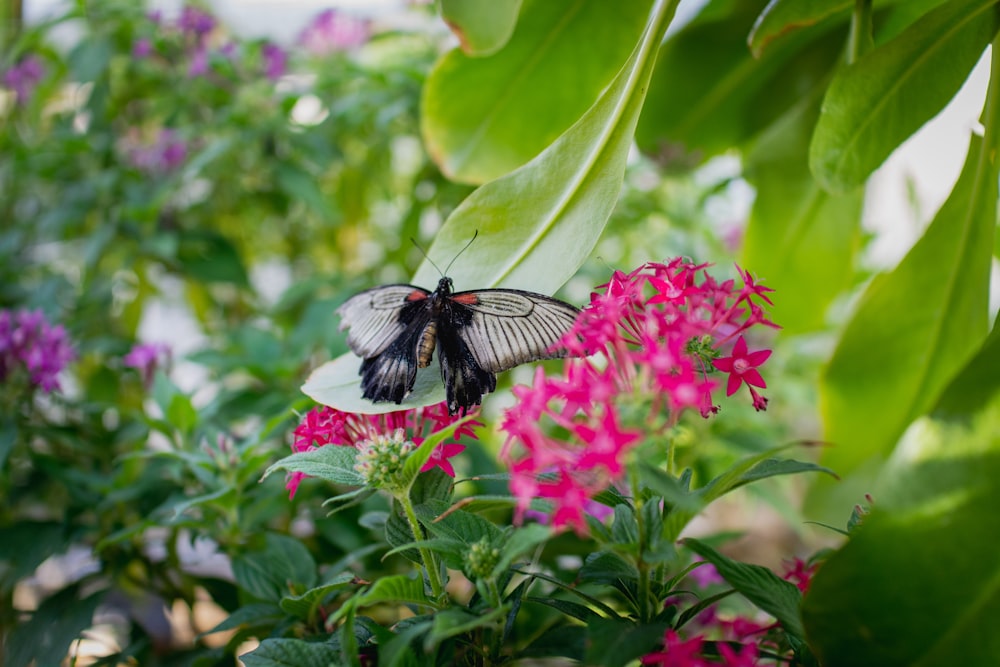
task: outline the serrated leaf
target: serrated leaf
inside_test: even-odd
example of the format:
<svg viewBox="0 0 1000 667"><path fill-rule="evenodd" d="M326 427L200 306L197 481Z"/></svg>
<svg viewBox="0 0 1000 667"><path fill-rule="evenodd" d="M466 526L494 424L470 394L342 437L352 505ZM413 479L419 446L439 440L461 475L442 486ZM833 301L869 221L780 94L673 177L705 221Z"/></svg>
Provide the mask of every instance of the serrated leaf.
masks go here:
<svg viewBox="0 0 1000 667"><path fill-rule="evenodd" d="M240 661L247 667L330 667L330 665L340 664L341 656L340 650L328 644L288 638L267 638L262 641L259 646L252 651L239 656Z"/></svg>
<svg viewBox="0 0 1000 667"><path fill-rule="evenodd" d="M643 31L651 0L636 0L626 3L607 3L600 0L525 0L518 16L510 17L508 1L474 4L463 27L489 26L492 57L471 57L457 48L443 56L435 65L426 82L422 102L421 129L430 155L450 179L468 183L482 183L499 177L528 162L583 115L617 73ZM501 50L496 48L508 26L514 33ZM489 22L487 15L495 12L504 16L504 22ZM463 2L446 2L456 7L470 6ZM600 40L601 49L591 48L594 40Z"/></svg>
<svg viewBox="0 0 1000 667"><path fill-rule="evenodd" d="M365 480L354 468L358 451L353 447L328 444L315 449L290 455L269 466L262 477L265 478L279 470L285 470L289 472L299 472L334 483L352 486L364 486Z"/></svg>
<svg viewBox="0 0 1000 667"><path fill-rule="evenodd" d="M996 221L998 164L995 151L983 151L979 137L973 137L965 166L953 190L924 235L891 273L877 276L866 291L822 377L821 401L827 440L836 445L824 451L822 461L842 474L851 470L870 457L887 452L910 423L931 408L945 387L975 352L987 333L988 288L992 242Z"/></svg>
<svg viewBox="0 0 1000 667"><path fill-rule="evenodd" d="M329 582L317 587L312 588L300 595L288 596L281 599L280 608L285 612L301 619L311 621L318 607L324 604L333 595L348 588L354 584L355 578L353 574L347 573L340 573Z"/></svg>
<svg viewBox="0 0 1000 667"><path fill-rule="evenodd" d="M799 612L801 593L795 585L780 578L768 569L761 566L735 561L721 554L700 540L689 538L683 541L686 546L714 565L726 582L759 608L775 617L789 634L799 639L805 638Z"/></svg>
<svg viewBox="0 0 1000 667"><path fill-rule="evenodd" d="M814 134L810 154L810 166L819 183L829 191L845 191L863 184L871 173L908 137L943 108L959 89L1000 26L1000 19L995 0L952 0L929 12L893 39L869 52L858 61L840 70L830 84Z"/></svg>
<svg viewBox="0 0 1000 667"><path fill-rule="evenodd" d="M468 55L478 57L488 56L503 48L513 33L517 22L522 0L494 0L488 3L483 3L478 0L440 0L440 10L442 18L459 40L462 51Z"/></svg>
<svg viewBox="0 0 1000 667"><path fill-rule="evenodd" d="M287 536L270 533L265 536L265 546L263 550L239 554L233 558L232 566L234 577L238 586L256 599L278 603L293 587L310 588L316 584L316 566L311 555L302 543L295 539Z"/></svg>

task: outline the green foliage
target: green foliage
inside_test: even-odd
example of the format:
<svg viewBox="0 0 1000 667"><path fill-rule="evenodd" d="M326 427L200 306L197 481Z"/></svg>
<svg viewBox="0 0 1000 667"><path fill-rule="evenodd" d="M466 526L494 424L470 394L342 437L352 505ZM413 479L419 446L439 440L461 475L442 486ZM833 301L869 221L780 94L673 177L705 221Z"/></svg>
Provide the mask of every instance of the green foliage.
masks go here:
<svg viewBox="0 0 1000 667"><path fill-rule="evenodd" d="M620 665L662 648L666 632L699 634L702 612L715 606L740 615L751 605L778 620L764 640L773 654L803 665L985 665L1000 651L989 625L996 616L997 407L998 318L990 331L989 284L996 237L1000 142L1000 4L995 0L709 1L690 22L668 33L677 1L607 3L600 0L442 1L440 11L462 46L442 54L433 38L402 30L375 36L356 52L288 52L290 77L271 76L267 41L232 37L220 25L201 37L170 18L158 24L133 2L71 3L64 14L36 26L20 25L0 7L0 74L37 57L42 72L24 94L8 76L0 95L0 310L35 309L67 327L77 355L57 392L46 393L0 364L0 633L4 665L58 664L103 607L117 611L120 644L103 663L228 665L239 651L247 667L338 664L495 665L540 658ZM346 411L387 412L442 400L438 366L422 369L406 403L374 406L359 398L358 360L346 350L331 313L352 290L387 281L433 285L448 262L458 290L500 286L566 294L579 303L615 269L681 254L729 265L734 249L716 237L732 189L746 183L755 191L739 262L776 290L776 376L767 426L736 410L707 422L692 418L643 436L642 453L620 487L609 487L588 506L588 536L554 533L544 524L509 525L514 499L494 458L496 415L487 404L479 451L466 451L461 485L439 469L421 472L446 429L411 451L389 495L365 486L353 447L325 446L284 456L296 415L312 406L299 393ZM892 152L948 103L991 44L993 69L981 122L951 194L901 263L863 286L861 217L867 180ZM786 516L798 517L784 483L791 474L822 500L836 474L854 483L869 472L876 498L870 513L856 507L842 548L825 553L807 594L769 570L723 555L725 536L677 542L694 517L735 490L766 494ZM181 649L148 611L209 603L229 616ZM144 340L171 343L174 359L135 369L124 356ZM828 447L795 461L773 443L820 437L809 420L818 411ZM710 562L727 582L722 589L697 585L692 554ZM290 500L278 474L308 474ZM70 573L61 582L42 582L43 565ZM705 655L719 655L724 638L706 634ZM434 239L423 259L409 238ZM530 510L550 515L553 505L536 497ZM79 36L61 44L60 31L71 25Z"/></svg>

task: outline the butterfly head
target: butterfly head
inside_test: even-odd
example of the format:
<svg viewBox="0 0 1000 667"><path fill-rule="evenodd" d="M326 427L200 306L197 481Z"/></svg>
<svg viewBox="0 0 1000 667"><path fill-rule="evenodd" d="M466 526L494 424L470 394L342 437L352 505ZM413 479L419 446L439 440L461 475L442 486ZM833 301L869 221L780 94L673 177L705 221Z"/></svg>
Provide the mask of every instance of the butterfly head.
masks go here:
<svg viewBox="0 0 1000 667"><path fill-rule="evenodd" d="M453 289L453 282L451 278L444 276L439 281L436 291L441 294L446 296L452 293Z"/></svg>

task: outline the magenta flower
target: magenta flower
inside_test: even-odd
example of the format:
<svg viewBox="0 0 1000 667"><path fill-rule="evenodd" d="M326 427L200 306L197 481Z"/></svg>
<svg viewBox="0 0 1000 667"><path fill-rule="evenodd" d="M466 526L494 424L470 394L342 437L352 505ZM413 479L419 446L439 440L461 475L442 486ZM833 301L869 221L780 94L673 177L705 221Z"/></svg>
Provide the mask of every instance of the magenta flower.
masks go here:
<svg viewBox="0 0 1000 667"><path fill-rule="evenodd" d="M286 71L287 63L287 54L282 48L272 43L265 43L261 49L265 75L272 81L280 79Z"/></svg>
<svg viewBox="0 0 1000 667"><path fill-rule="evenodd" d="M642 657L640 661L642 665L653 665L657 667L707 667L711 664L704 660L701 655L704 639L700 636L695 636L688 639L681 639L677 632L671 628L666 631L664 637L664 650L648 654Z"/></svg>
<svg viewBox="0 0 1000 667"><path fill-rule="evenodd" d="M299 37L298 42L308 53L319 56L323 56L335 52L349 50L360 46L367 42L370 36L370 29L368 23L332 9L327 9L316 16L312 21L302 32Z"/></svg>
<svg viewBox="0 0 1000 667"><path fill-rule="evenodd" d="M742 384L746 384L752 395L754 407L759 410L766 409L767 399L757 394L753 387L766 388L766 383L756 368L762 364L771 356L771 350L762 350L748 353L748 347L743 336L740 336L733 348L731 356L713 360L713 365L719 370L730 374L727 384L727 397L735 394Z"/></svg>
<svg viewBox="0 0 1000 667"><path fill-rule="evenodd" d="M215 28L216 22L214 17L201 9L187 4L182 10L177 23L182 32L192 36L199 42Z"/></svg>
<svg viewBox="0 0 1000 667"><path fill-rule="evenodd" d="M575 355L565 363L562 378L548 378L539 367L532 386L513 388L517 403L505 412L501 427L508 435L500 456L511 471L511 490L518 500L516 519L521 522L534 501L544 499L552 505L553 527L586 531L581 499L589 499L624 477L626 463L644 430L659 430L673 425L685 410L694 409L707 418L717 410L711 397L717 383L710 376L718 348L756 324L771 325L754 299L767 301L766 288L754 284L750 274L739 271L745 285L739 289L731 279L720 284L706 272L707 265L696 265L677 258L666 264L650 263L627 274L616 270L607 284L591 295L591 301L559 344ZM633 428L622 416L640 414L649 421L645 429ZM756 382L760 374L754 369L752 374L743 373L743 380ZM753 392L755 407L767 401ZM758 366L767 358L751 357Z"/></svg>
<svg viewBox="0 0 1000 667"><path fill-rule="evenodd" d="M209 62L207 49L199 45L193 52L188 66L187 76L190 78L197 78L203 76L209 72Z"/></svg>
<svg viewBox="0 0 1000 667"><path fill-rule="evenodd" d="M786 569L783 575L784 579L794 584L803 594L807 591L818 568L818 563L814 563L810 564L800 558L795 558L790 564L786 562Z"/></svg>
<svg viewBox="0 0 1000 667"><path fill-rule="evenodd" d="M358 447L363 443L379 435L392 433L400 428L409 440L418 445L428 436L447 427L461 417L448 415L446 402L435 405L377 415L365 415L345 412L326 406L320 406L308 412L294 432L293 451L301 452L327 445ZM452 478L456 475L450 459L463 451L466 446L456 443L440 443L422 468L423 473L437 466ZM463 437L476 438L474 428L482 423L472 421L459 426L453 436L456 441ZM306 476L302 473L290 473L286 483L290 498L294 497L301 480Z"/></svg>
<svg viewBox="0 0 1000 667"><path fill-rule="evenodd" d="M3 75L3 84L15 92L18 105L26 105L31 98L38 83L44 78L45 68L41 59L34 55L28 55L17 64L9 68Z"/></svg>
<svg viewBox="0 0 1000 667"><path fill-rule="evenodd" d="M168 368L171 360L171 351L169 346L163 343L141 343L134 346L122 359L124 366L137 369L142 377L144 386L148 389L152 384L156 370Z"/></svg>
<svg viewBox="0 0 1000 667"><path fill-rule="evenodd" d="M132 53L133 57L139 59L143 59L151 55L153 51L152 41L148 38L143 37L139 39L133 44Z"/></svg>
<svg viewBox="0 0 1000 667"><path fill-rule="evenodd" d="M58 375L76 356L62 325L52 326L47 320L41 310L30 311L22 310L14 312L0 309L0 382L7 383L14 375L25 373L33 385L47 393L59 388Z"/></svg>

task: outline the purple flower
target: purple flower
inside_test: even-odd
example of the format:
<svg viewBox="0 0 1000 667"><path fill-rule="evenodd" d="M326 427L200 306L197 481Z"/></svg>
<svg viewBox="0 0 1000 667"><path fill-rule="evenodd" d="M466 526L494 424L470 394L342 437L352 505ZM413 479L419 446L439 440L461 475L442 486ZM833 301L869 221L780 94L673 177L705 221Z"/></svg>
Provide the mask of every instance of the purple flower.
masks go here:
<svg viewBox="0 0 1000 667"><path fill-rule="evenodd" d="M178 137L174 130L167 128L161 128L154 143L145 145L133 145L128 151L128 160L132 166L148 174L168 173L182 166L187 156L187 144L182 138Z"/></svg>
<svg viewBox="0 0 1000 667"><path fill-rule="evenodd" d="M136 58L143 59L152 54L153 50L151 39L143 37L135 42L132 49L132 55Z"/></svg>
<svg viewBox="0 0 1000 667"><path fill-rule="evenodd" d="M203 37L212 31L216 24L214 17L206 12L194 6L188 5L182 9L178 22L178 26L184 33L189 34L195 37L197 41L201 41Z"/></svg>
<svg viewBox="0 0 1000 667"><path fill-rule="evenodd" d="M279 79L286 72L287 58L287 54L282 48L272 43L265 43L261 50L264 66L265 75L272 81Z"/></svg>
<svg viewBox="0 0 1000 667"><path fill-rule="evenodd" d="M369 40L370 30L368 23L332 9L327 9L316 16L313 20L302 32L299 38L299 42L306 51L314 55L327 55L333 52L357 48Z"/></svg>
<svg viewBox="0 0 1000 667"><path fill-rule="evenodd" d="M202 47L197 47L192 54L187 74L189 78L195 78L207 74L209 70L208 55L207 50Z"/></svg>
<svg viewBox="0 0 1000 667"><path fill-rule="evenodd" d="M51 326L40 309L33 311L21 310L14 312L0 309L0 382L6 382L11 374L21 368L28 373L31 383L47 393L59 388L57 374L76 356L70 344L65 330L61 325Z"/></svg>
<svg viewBox="0 0 1000 667"><path fill-rule="evenodd" d="M44 76L45 68L41 59L34 55L29 55L16 65L12 66L4 73L3 80L4 85L14 90L17 97L17 103L21 105L25 104L30 100L35 88Z"/></svg>
<svg viewBox="0 0 1000 667"><path fill-rule="evenodd" d="M171 358L171 351L168 345L161 343L141 343L134 346L122 359L124 366L138 369L143 379L143 384L148 388L151 384L156 371L161 368L165 368L169 365Z"/></svg>

